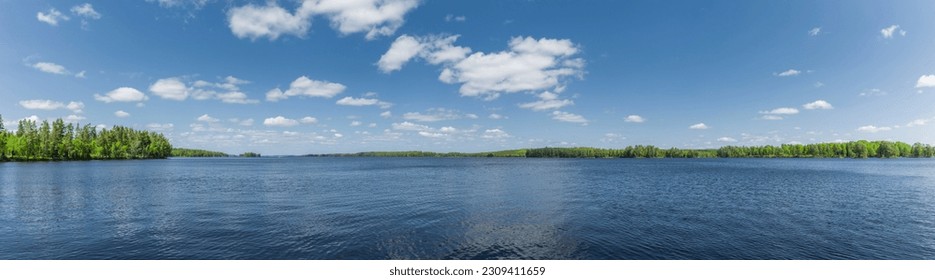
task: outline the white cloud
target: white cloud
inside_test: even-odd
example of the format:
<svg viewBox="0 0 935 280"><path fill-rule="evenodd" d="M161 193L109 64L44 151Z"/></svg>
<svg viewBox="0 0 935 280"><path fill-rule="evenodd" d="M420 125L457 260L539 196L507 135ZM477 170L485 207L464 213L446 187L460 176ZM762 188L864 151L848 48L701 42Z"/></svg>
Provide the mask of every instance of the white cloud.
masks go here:
<svg viewBox="0 0 935 280"><path fill-rule="evenodd" d="M780 107L782 108L778 108L768 111L763 111L759 112L762 114L781 115L789 115L798 114L799 110L794 108L788 107Z"/></svg>
<svg viewBox="0 0 935 280"><path fill-rule="evenodd" d="M365 36L369 41L381 36L392 35L404 22L404 15L419 5L419 0L359 0L355 1L339 0L319 0L311 1L307 0L302 8L308 8L311 13L323 15L329 18L332 27L345 35L362 32L366 32Z"/></svg>
<svg viewBox="0 0 935 280"><path fill-rule="evenodd" d="M380 116L383 118L388 118L392 117L392 113L389 111L385 111L380 114Z"/></svg>
<svg viewBox="0 0 935 280"><path fill-rule="evenodd" d="M424 49L424 45L416 38L408 35L402 35L395 40L391 45L389 50L383 54L377 64L380 70L387 73L401 69L402 65L403 65L417 55Z"/></svg>
<svg viewBox="0 0 935 280"><path fill-rule="evenodd" d="M75 113L82 113L83 110L85 106L83 102L79 102L71 101L73 102L69 102L66 106L67 109L72 111Z"/></svg>
<svg viewBox="0 0 935 280"><path fill-rule="evenodd" d="M505 117L503 116L495 113L491 113L488 117L489 119L493 119L497 120L502 119Z"/></svg>
<svg viewBox="0 0 935 280"><path fill-rule="evenodd" d="M234 91L232 92L220 93L216 95L216 98L220 100L224 103L245 104L254 104L260 101L253 99L248 99L248 96L242 92Z"/></svg>
<svg viewBox="0 0 935 280"><path fill-rule="evenodd" d="M301 118L300 121L301 123L306 124L314 124L318 122L317 118L308 116Z"/></svg>
<svg viewBox="0 0 935 280"><path fill-rule="evenodd" d="M434 138L438 138L447 137L448 135L443 133L439 133L424 131L419 131L418 134L425 137Z"/></svg>
<svg viewBox="0 0 935 280"><path fill-rule="evenodd" d="M66 106L64 103L56 101L48 100L23 100L18 103L24 108L34 110L55 110L63 108Z"/></svg>
<svg viewBox="0 0 935 280"><path fill-rule="evenodd" d="M189 6L193 7L195 9L200 9L206 5L210 0L145 0L148 2L158 2L159 5L166 8Z"/></svg>
<svg viewBox="0 0 935 280"><path fill-rule="evenodd" d="M300 96L319 97L330 98L344 91L347 87L341 84L323 81L312 80L305 76L301 76L292 82L289 89L284 92L277 88L269 91L266 95L268 101L274 102L280 100L286 99L292 96Z"/></svg>
<svg viewBox="0 0 935 280"><path fill-rule="evenodd" d="M881 29L880 31L883 37L888 39L893 38L895 34L899 31L898 34L902 35L900 36L905 36L907 32L905 30L901 29L899 25L891 25L891 26Z"/></svg>
<svg viewBox="0 0 935 280"><path fill-rule="evenodd" d="M151 93L164 99L177 100L179 101L187 99L189 95L189 88L178 78L166 78L164 79L159 79L148 88Z"/></svg>
<svg viewBox="0 0 935 280"><path fill-rule="evenodd" d="M43 72L54 74L65 75L69 73L65 67L61 65L49 62L39 62L30 66Z"/></svg>
<svg viewBox="0 0 935 280"><path fill-rule="evenodd" d="M86 71L80 71L80 72L74 75L77 78L86 78Z"/></svg>
<svg viewBox="0 0 935 280"><path fill-rule="evenodd" d="M774 75L782 77L793 76L799 75L801 72L801 71L794 69L788 69L790 70L782 71L784 72L774 74Z"/></svg>
<svg viewBox="0 0 935 280"><path fill-rule="evenodd" d="M147 96L138 90L128 87L120 87L103 95L95 94L94 97L96 100L101 101L106 103L117 102L139 102L143 101L148 100Z"/></svg>
<svg viewBox="0 0 935 280"><path fill-rule="evenodd" d="M857 131L862 132L871 133L875 133L883 131L888 131L892 129L893 128L887 127L877 127L873 125L869 125L865 126L862 126L857 129Z"/></svg>
<svg viewBox="0 0 935 280"><path fill-rule="evenodd" d="M59 11L53 8L52 8L46 13L38 12L36 17L40 21L48 24L53 26L57 26L59 21L66 21L70 18L63 14Z"/></svg>
<svg viewBox="0 0 935 280"><path fill-rule="evenodd" d="M930 87L935 87L935 75L924 75L919 78L915 87L917 88Z"/></svg>
<svg viewBox="0 0 935 280"><path fill-rule="evenodd" d="M765 115L761 117L761 119L766 120L781 120L785 119L781 116L773 115Z"/></svg>
<svg viewBox="0 0 935 280"><path fill-rule="evenodd" d="M455 128L450 126L446 126L439 129L439 131L446 133L455 133L459 131Z"/></svg>
<svg viewBox="0 0 935 280"><path fill-rule="evenodd" d="M218 122L219 120L219 119L211 117L207 114L205 114L197 118L198 121L213 123L214 122Z"/></svg>
<svg viewBox="0 0 935 280"><path fill-rule="evenodd" d="M492 53L476 52L472 54L470 48L456 46L452 44L458 39L458 35L445 37L437 36L415 37L404 35L396 40L401 44L395 44L388 50L377 64L385 73L400 69L406 62L418 56L430 64L443 66L438 79L447 84L461 84L459 91L463 96L479 96L489 100L496 99L501 93L509 93L548 90L559 92L565 87L565 79L583 76L584 60L572 57L580 51L575 44L566 39L535 39L531 37L513 37L509 43L509 50ZM565 101L554 101L549 104L569 105Z"/></svg>
<svg viewBox="0 0 935 280"><path fill-rule="evenodd" d="M346 97L337 101L336 104L340 105L351 106L366 106L377 105L385 109L391 107L392 103L381 101L377 99L365 98L360 98Z"/></svg>
<svg viewBox="0 0 935 280"><path fill-rule="evenodd" d="M86 3L74 6L70 9L73 14L92 19L100 19L101 15L96 11L94 9L90 3Z"/></svg>
<svg viewBox="0 0 935 280"><path fill-rule="evenodd" d="M481 137L483 138L490 139L498 139L511 137L508 133L500 129L487 129L487 131L486 129Z"/></svg>
<svg viewBox="0 0 935 280"><path fill-rule="evenodd" d="M625 122L640 123L641 123L645 122L645 118L642 117L638 115L628 115L624 120Z"/></svg>
<svg viewBox="0 0 935 280"><path fill-rule="evenodd" d="M282 116L278 116L276 117L270 118L266 118L264 121L264 125L269 126L275 126L288 127L298 125L299 122L293 119L289 119Z"/></svg>
<svg viewBox="0 0 935 280"><path fill-rule="evenodd" d="M254 119L250 118L243 120L242 120L236 123L239 125L244 126L252 126L254 122Z"/></svg>
<svg viewBox="0 0 935 280"><path fill-rule="evenodd" d="M76 123L87 118L77 115L72 114L65 117L64 120L66 122L72 123Z"/></svg>
<svg viewBox="0 0 935 280"><path fill-rule="evenodd" d="M358 121L352 121L349 125L353 127L354 126L358 126L362 125L362 122Z"/></svg>
<svg viewBox="0 0 935 280"><path fill-rule="evenodd" d="M470 114L466 114L463 116L469 119L477 119L480 117L475 114L469 113Z"/></svg>
<svg viewBox="0 0 935 280"><path fill-rule="evenodd" d="M354 1L338 0L305 0L293 13L281 7L275 2L269 2L264 6L250 4L243 6L235 7L228 12L228 23L233 34L238 37L256 39L262 37L267 37L272 41L283 35L291 35L303 38L308 31L314 16L321 15L329 19L333 28L343 35L362 32L366 32L367 40L374 39L380 36L393 34L404 22L403 16L418 5L419 1L415 0L358 0Z"/></svg>
<svg viewBox="0 0 935 280"><path fill-rule="evenodd" d="M874 88L875 89L871 89L863 91L858 95L860 96L883 96L888 95L888 92L884 91L880 89Z"/></svg>
<svg viewBox="0 0 935 280"><path fill-rule="evenodd" d="M406 121L407 122L399 123L394 123L391 125L394 130L415 131L428 131L432 130L431 128L425 125L417 124Z"/></svg>
<svg viewBox="0 0 935 280"><path fill-rule="evenodd" d="M114 115L117 117L122 118L129 117L130 115L129 113L121 110L119 110L114 113Z"/></svg>
<svg viewBox="0 0 935 280"><path fill-rule="evenodd" d="M559 121L566 122L578 123L587 124L588 120L585 118L583 116L571 113L559 111L552 111L552 118Z"/></svg>
<svg viewBox="0 0 935 280"><path fill-rule="evenodd" d="M552 110L559 109L566 106L572 105L575 103L572 101L567 99L559 100L557 94L546 91L538 95L541 100L533 102L520 104L518 106L521 108L530 109L534 111L539 111Z"/></svg>
<svg viewBox="0 0 935 280"><path fill-rule="evenodd" d="M464 16L455 16L451 14L447 14L445 17L445 21L448 22L456 21L457 22L462 22L466 21L466 17Z"/></svg>
<svg viewBox="0 0 935 280"><path fill-rule="evenodd" d="M729 137L721 137L717 139L717 141L722 142L737 142L737 140L733 138Z"/></svg>
<svg viewBox="0 0 935 280"><path fill-rule="evenodd" d="M442 108L430 108L425 114L417 112L409 112L402 115L403 119L424 122L432 122L459 119L463 117L455 111Z"/></svg>
<svg viewBox="0 0 935 280"><path fill-rule="evenodd" d="M831 104L824 100L816 100L816 101L802 105L804 106L802 107L808 110L823 109L833 109L833 107Z"/></svg>
<svg viewBox="0 0 935 280"><path fill-rule="evenodd" d="M261 6L250 4L239 7L235 7L228 11L228 19L229 27L233 34L239 38L249 38L253 40L262 37L267 37L271 40L275 40L282 35L293 35L299 37L304 37L311 25L310 15L305 12L299 11L294 14L277 5L275 2L269 2L266 6Z"/></svg>
<svg viewBox="0 0 935 280"><path fill-rule="evenodd" d="M688 128L691 129L700 130L704 130L709 128L706 124L702 123L698 123L693 125L692 125Z"/></svg>
<svg viewBox="0 0 935 280"><path fill-rule="evenodd" d="M809 30L808 34L811 36L818 36L821 32L821 27L816 27L810 30Z"/></svg>
<svg viewBox="0 0 935 280"><path fill-rule="evenodd" d="M927 123L931 121L930 119L917 119L911 122L906 125L908 127L923 126L927 124Z"/></svg>

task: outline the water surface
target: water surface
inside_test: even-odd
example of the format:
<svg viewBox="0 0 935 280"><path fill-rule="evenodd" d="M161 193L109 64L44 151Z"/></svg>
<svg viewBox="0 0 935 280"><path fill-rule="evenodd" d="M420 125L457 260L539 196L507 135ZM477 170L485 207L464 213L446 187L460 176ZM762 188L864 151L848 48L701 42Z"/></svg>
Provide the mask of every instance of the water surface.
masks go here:
<svg viewBox="0 0 935 280"><path fill-rule="evenodd" d="M0 163L0 259L935 259L935 161L922 159L870 160L834 159L527 159L493 158L218 158L127 161Z"/></svg>

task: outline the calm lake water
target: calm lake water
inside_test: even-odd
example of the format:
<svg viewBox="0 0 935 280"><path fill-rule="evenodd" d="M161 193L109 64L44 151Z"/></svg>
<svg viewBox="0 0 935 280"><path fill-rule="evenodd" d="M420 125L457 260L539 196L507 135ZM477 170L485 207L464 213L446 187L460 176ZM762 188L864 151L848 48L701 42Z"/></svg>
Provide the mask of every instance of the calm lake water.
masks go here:
<svg viewBox="0 0 935 280"><path fill-rule="evenodd" d="M915 159L876 160L808 159L634 159L378 158L234 158L36 163L0 163L0 259L935 259L935 160Z"/></svg>

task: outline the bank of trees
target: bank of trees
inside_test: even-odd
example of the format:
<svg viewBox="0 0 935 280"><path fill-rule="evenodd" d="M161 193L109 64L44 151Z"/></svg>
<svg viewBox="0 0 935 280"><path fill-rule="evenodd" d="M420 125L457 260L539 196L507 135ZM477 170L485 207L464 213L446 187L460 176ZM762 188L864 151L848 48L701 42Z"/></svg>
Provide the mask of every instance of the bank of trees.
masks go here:
<svg viewBox="0 0 935 280"><path fill-rule="evenodd" d="M173 148L171 151L171 156L174 157L226 157L231 156L225 153L221 152L205 150L197 149Z"/></svg>
<svg viewBox="0 0 935 280"><path fill-rule="evenodd" d="M146 131L139 131L120 126L98 130L95 126L66 123L60 118L52 122L46 121L39 122L27 119L20 120L15 132L7 132L0 115L0 161L80 160L103 159L136 159L165 158L169 156L172 148L170 143L162 134Z"/></svg>

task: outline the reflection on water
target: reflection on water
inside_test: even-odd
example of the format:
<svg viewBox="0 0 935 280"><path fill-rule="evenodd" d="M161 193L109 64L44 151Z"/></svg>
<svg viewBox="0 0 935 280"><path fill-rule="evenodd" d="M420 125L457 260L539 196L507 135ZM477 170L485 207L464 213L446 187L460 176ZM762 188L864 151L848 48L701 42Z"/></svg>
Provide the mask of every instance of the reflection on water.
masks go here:
<svg viewBox="0 0 935 280"><path fill-rule="evenodd" d="M935 160L911 160L662 159L658 160L368 158L236 158L0 164L0 259L935 259Z"/></svg>

